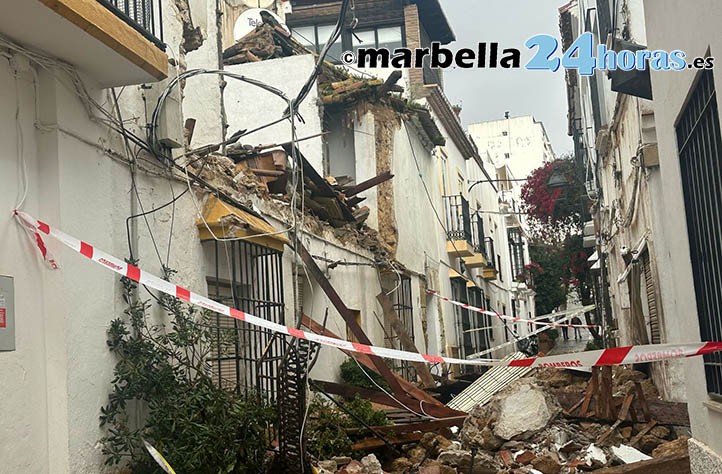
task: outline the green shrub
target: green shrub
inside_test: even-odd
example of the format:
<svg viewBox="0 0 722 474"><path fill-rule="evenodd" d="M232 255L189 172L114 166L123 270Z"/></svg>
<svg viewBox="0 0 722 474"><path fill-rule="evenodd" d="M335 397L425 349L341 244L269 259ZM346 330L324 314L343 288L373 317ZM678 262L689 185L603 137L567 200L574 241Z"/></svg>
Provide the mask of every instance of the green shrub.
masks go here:
<svg viewBox="0 0 722 474"><path fill-rule="evenodd" d="M108 430L101 442L106 465L125 464L136 474L159 473L159 469L143 447L144 439L160 451L177 472L207 474L231 473L240 474L262 472L267 446L267 431L276 418L274 410L255 395L243 395L217 387L210 376L206 361L218 341L210 314L203 314L173 298L161 297L161 305L171 318L170 328L148 325L146 316L150 306L147 302L133 302L125 312L129 320L117 319L111 322L107 341L111 351L118 358L107 405L101 408L100 424ZM234 334L223 334L221 344L227 344Z"/></svg>
<svg viewBox="0 0 722 474"><path fill-rule="evenodd" d="M376 390L379 388L369 379L369 375L373 380L373 381L385 390L390 390L388 383L377 373L367 369L365 370L366 374L364 372L355 361L350 358L341 364L340 368L342 380L347 384L358 387Z"/></svg>
<svg viewBox="0 0 722 474"><path fill-rule="evenodd" d="M364 438L370 434L359 420L370 426L382 426L391 424L383 411L373 409L371 402L358 398L350 402L343 403L345 409L354 415L350 416L325 397L317 394L310 403L306 431L306 446L309 454L317 459L327 459L334 456L348 456L352 454L351 447L354 442ZM358 430L349 435L346 431L350 429Z"/></svg>

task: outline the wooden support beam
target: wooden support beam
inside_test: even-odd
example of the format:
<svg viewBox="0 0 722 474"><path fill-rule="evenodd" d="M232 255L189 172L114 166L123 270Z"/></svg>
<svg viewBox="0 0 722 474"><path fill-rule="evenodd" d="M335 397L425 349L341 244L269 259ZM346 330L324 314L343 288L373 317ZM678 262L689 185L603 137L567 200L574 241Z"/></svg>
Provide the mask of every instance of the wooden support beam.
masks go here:
<svg viewBox="0 0 722 474"><path fill-rule="evenodd" d="M401 78L403 73L399 70L394 70L388 77L384 83L379 90L379 95L387 94L386 93L395 89L394 87Z"/></svg>
<svg viewBox="0 0 722 474"><path fill-rule="evenodd" d="M689 455L683 455L681 456L675 456L659 458L627 464L597 470L593 471L598 474L691 474Z"/></svg>
<svg viewBox="0 0 722 474"><path fill-rule="evenodd" d="M399 338L402 349L407 351L419 353L420 352L416 346L414 341L409 334L401 320L396 313L393 303L389 297L382 291L377 297L385 317L390 321L392 328ZM421 362L412 362L413 367L415 368L418 375L424 388L431 388L437 386L426 364Z"/></svg>
<svg viewBox="0 0 722 474"><path fill-rule="evenodd" d="M456 426L462 426L467 416L457 416L459 417L454 417L428 421L424 421L416 423L411 423L391 425L385 426L373 427L374 431L381 434L392 434L396 435L404 433L417 432L437 432L441 429ZM363 428L347 429L347 433L363 431Z"/></svg>
<svg viewBox="0 0 722 474"><path fill-rule="evenodd" d="M405 395L398 395L393 398L382 392L349 385L314 380L313 382L323 390L331 394L340 396L348 400L353 400L356 396L385 406L407 410L409 409L420 414L426 413L432 416L442 418L451 418L458 417L465 414L448 408L443 406L430 405Z"/></svg>
<svg viewBox="0 0 722 474"><path fill-rule="evenodd" d="M634 447L641 441L642 437L654 428L658 423L654 420L649 422L630 440L629 445Z"/></svg>
<svg viewBox="0 0 722 474"><path fill-rule="evenodd" d="M395 176L390 172L386 171L349 189L344 193L347 199L355 196L360 193L367 190L379 185L393 178Z"/></svg>
<svg viewBox="0 0 722 474"><path fill-rule="evenodd" d="M686 403L678 402L670 402L659 400L647 400L650 417L663 425L686 426L690 426L689 416ZM580 399L585 397L585 392L569 392L555 391L555 395L562 407L568 412L571 407L578 403ZM575 415L571 413L570 418L594 418L594 414L588 413L581 415ZM636 402L631 404L629 415L624 419L627 421L633 421L631 415L635 407ZM621 400L621 397L615 397L615 401Z"/></svg>
<svg viewBox="0 0 722 474"><path fill-rule="evenodd" d="M354 314L345 304L339 295L326 277L304 245L299 241L298 247L296 251L300 256L310 274L317 282L338 312L340 314L355 337L361 344L370 345L374 345L357 322ZM402 395L404 391L386 363L379 356L371 355L370 358L377 371L388 384L395 395Z"/></svg>
<svg viewBox="0 0 722 474"><path fill-rule="evenodd" d="M423 400L424 406L433 405L441 407L445 405L425 391L395 374L393 375L406 393L418 400ZM335 338L340 338L338 336L315 321L306 315L302 315L302 325L317 334L323 335ZM371 370L376 371L375 367L370 357L364 354L351 352L341 350L347 355L354 358L362 365ZM449 409L451 413L462 413Z"/></svg>
<svg viewBox="0 0 722 474"><path fill-rule="evenodd" d="M369 438L356 443L351 446L351 451L363 451L378 448L383 446L386 444L377 438ZM392 444L406 444L419 441L423 437L424 433L418 432L411 432L413 433L408 433L395 437L389 438L388 441Z"/></svg>

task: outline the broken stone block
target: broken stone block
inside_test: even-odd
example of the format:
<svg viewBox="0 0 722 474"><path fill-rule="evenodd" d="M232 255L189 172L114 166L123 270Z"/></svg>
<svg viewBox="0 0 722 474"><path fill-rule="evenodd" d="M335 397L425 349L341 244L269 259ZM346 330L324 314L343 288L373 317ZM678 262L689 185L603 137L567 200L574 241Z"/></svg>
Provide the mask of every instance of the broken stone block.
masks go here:
<svg viewBox="0 0 722 474"><path fill-rule="evenodd" d="M427 453L425 449L421 447L416 447L409 450L407 454L409 461L413 464L420 464L428 457Z"/></svg>
<svg viewBox="0 0 722 474"><path fill-rule="evenodd" d="M420 470L418 474L457 474L458 472L455 468L442 464L438 461L432 461L431 463Z"/></svg>
<svg viewBox="0 0 722 474"><path fill-rule="evenodd" d="M357 461L352 461L339 471L339 474L365 474L365 470L363 465Z"/></svg>
<svg viewBox="0 0 722 474"><path fill-rule="evenodd" d="M452 442L443 436L431 432L425 433L419 443L420 446L427 451L429 457L434 458L438 457L440 452L447 450L452 446Z"/></svg>
<svg viewBox="0 0 722 474"><path fill-rule="evenodd" d="M683 436L672 441L666 442L661 444L652 451L652 457L657 458L673 456L681 456L688 453L688 443L689 437Z"/></svg>
<svg viewBox="0 0 722 474"><path fill-rule="evenodd" d="M319 461L318 464L319 469L323 471L328 472L333 474L337 472L338 468L338 465L336 461L332 460L326 460L322 461Z"/></svg>
<svg viewBox="0 0 722 474"><path fill-rule="evenodd" d="M473 466L473 470L471 464L472 456L470 451L460 450L449 450L441 453L437 460L442 464L456 468L460 472L474 474L496 474L499 470L500 466L496 463L495 459L488 454L483 452L476 452L474 457Z"/></svg>
<svg viewBox="0 0 722 474"><path fill-rule="evenodd" d="M493 431L495 435L505 440L518 439L527 439L547 426L550 422L561 410L558 404L546 395L544 391L532 384L527 383L516 386L515 390L511 390L501 402L501 409L498 420Z"/></svg>
<svg viewBox="0 0 722 474"><path fill-rule="evenodd" d="M614 457L624 464L628 464L651 459L649 456L634 448L623 444L619 446L615 446L611 447Z"/></svg>
<svg viewBox="0 0 722 474"><path fill-rule="evenodd" d="M650 430L649 434L650 434L664 440L664 439L668 439L671 434L671 433L670 429L664 426L658 425L656 426Z"/></svg>
<svg viewBox="0 0 722 474"><path fill-rule="evenodd" d="M498 451L498 455L502 464L507 467L512 467L515 461L513 456L510 451L506 450Z"/></svg>
<svg viewBox="0 0 722 474"><path fill-rule="evenodd" d="M406 473L410 471L414 466L414 465L408 458L404 457L400 457L393 460L390 467L392 473Z"/></svg>
<svg viewBox="0 0 722 474"><path fill-rule="evenodd" d="M380 463L374 454L370 454L361 459L361 463L364 470L364 474L385 474Z"/></svg>
<svg viewBox="0 0 722 474"><path fill-rule="evenodd" d="M534 458L531 463L533 467L544 474L558 474L561 470L562 467L558 460L551 455L545 455Z"/></svg>
<svg viewBox="0 0 722 474"><path fill-rule="evenodd" d="M524 451L515 455L515 461L519 464L525 465L530 463L531 461L537 457L535 453L531 451Z"/></svg>
<svg viewBox="0 0 722 474"><path fill-rule="evenodd" d="M665 441L651 434L643 435L638 444L639 449L643 452L647 454L651 454L655 448L656 448Z"/></svg>

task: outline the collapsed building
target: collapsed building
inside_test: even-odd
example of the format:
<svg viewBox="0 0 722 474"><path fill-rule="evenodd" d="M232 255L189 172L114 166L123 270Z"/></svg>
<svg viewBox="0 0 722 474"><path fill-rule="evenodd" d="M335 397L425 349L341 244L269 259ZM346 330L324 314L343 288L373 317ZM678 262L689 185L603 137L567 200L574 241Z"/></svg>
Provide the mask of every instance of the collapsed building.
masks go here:
<svg viewBox="0 0 722 474"><path fill-rule="evenodd" d="M460 358L510 355L532 328L449 305L426 293L432 289L457 301L497 313L535 318L533 290L520 281L515 294L494 281L515 281L528 255L518 214L509 217L504 167L497 168L464 132L458 113L444 95L441 71L425 68L406 71L352 71L315 61L324 32L310 20L338 16L339 4L319 8L311 2L294 2L294 12L284 16L296 37L270 16L236 42L215 6L191 9L192 1L160 2L152 21L99 5L91 11L52 10L39 2L22 16L47 23L42 33L29 38L26 27L2 22L2 103L15 112L2 118L18 156L1 161L6 208L27 211L156 274L171 275L175 282L265 320L331 334L360 343ZM5 216L1 274L12 276L14 311L1 347L8 370L0 372L9 414L3 421L2 436L42 447L34 454L6 442L8 469L18 472L103 472L98 411L106 399L114 361L106 346L107 315L122 314L126 304L121 284L95 268L87 268L49 242L60 269L50 271L36 260L23 233L13 234L12 216ZM301 429L302 394L279 389L285 379L304 372L303 360L290 374L283 365L284 341L265 330L218 317L218 328L232 328L239 336L231 349L217 350L207 361L216 383L229 389L256 390L279 407L289 434ZM468 367L385 362L377 357L358 358L360 364L383 375L393 394L362 393L384 407L398 408L399 402L437 417L464 416L425 391L459 383L456 393L480 374ZM436 1L370 2L354 11L361 22L356 34L378 44L389 37L410 45L453 41L453 34ZM361 394L339 384L339 368L349 355L324 347L310 375L330 394ZM283 120L291 98L315 75L305 100ZM72 48L55 44L63 34ZM94 20L103 26L85 33Z"/></svg>

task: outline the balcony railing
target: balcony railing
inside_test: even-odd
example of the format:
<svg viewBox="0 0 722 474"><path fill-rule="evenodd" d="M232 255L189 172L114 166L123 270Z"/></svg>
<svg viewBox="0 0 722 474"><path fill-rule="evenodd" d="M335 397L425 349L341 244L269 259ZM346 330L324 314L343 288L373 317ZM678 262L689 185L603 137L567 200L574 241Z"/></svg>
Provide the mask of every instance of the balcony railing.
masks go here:
<svg viewBox="0 0 722 474"><path fill-rule="evenodd" d="M460 195L454 196L444 196L446 212L447 236L448 240L453 241L465 240L472 243L472 230L469 205L467 199Z"/></svg>
<svg viewBox="0 0 722 474"><path fill-rule="evenodd" d="M163 51L165 51L165 45L163 41L162 8L160 0L95 0L108 9L130 26Z"/></svg>

